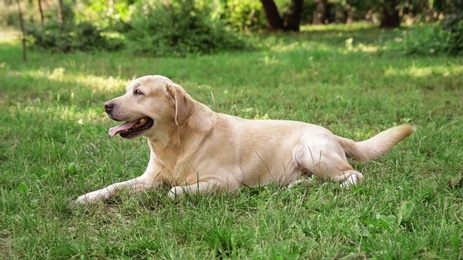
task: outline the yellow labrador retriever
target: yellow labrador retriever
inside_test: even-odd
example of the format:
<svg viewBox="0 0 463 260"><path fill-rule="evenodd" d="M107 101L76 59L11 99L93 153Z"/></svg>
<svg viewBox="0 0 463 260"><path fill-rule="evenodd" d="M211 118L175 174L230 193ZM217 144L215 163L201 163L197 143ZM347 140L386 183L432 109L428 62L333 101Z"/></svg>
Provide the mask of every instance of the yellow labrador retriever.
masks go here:
<svg viewBox="0 0 463 260"><path fill-rule="evenodd" d="M284 185L292 185L305 182L305 177L314 175L321 180L334 180L347 188L363 181L363 175L351 167L347 158L365 162L377 158L388 151L396 144L414 132L414 127L410 125L401 125L388 129L365 141L359 142L337 136L320 126L300 122L277 120L248 120L233 116L214 112L207 106L195 100L180 86L163 76L145 76L132 81L126 89L126 94L104 104L108 116L114 120L127 122L109 129L109 135L114 136L118 134L123 138L146 137L151 151L148 166L142 175L129 181L117 183L81 196L77 199L78 203L96 202L106 200L126 188L136 191L152 188L165 183L173 186L168 195L173 198L188 193L193 194L222 191L233 191L243 186L250 187L263 186L274 182Z"/></svg>

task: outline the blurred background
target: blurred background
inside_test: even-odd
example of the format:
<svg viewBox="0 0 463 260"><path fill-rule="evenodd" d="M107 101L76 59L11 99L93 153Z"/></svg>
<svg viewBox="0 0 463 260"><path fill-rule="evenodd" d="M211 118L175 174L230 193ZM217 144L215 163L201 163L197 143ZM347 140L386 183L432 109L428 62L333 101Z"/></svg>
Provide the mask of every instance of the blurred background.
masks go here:
<svg viewBox="0 0 463 260"><path fill-rule="evenodd" d="M159 56L182 56L189 53L204 54L233 49L242 49L254 47L248 36L270 33L295 32L307 31L308 25L317 25L320 30L329 29L331 25L348 24L362 24L367 27L391 29L412 29L400 39L391 39L395 47L407 53L420 53L427 54L444 53L452 55L461 54L463 47L463 0L455 0L311 0L163 0L151 1L123 0L117 1L109 0L2 0L0 4L0 24L1 28L14 27L20 29L22 19L25 44L57 52L85 51L94 49L115 50L125 49L138 53Z"/></svg>

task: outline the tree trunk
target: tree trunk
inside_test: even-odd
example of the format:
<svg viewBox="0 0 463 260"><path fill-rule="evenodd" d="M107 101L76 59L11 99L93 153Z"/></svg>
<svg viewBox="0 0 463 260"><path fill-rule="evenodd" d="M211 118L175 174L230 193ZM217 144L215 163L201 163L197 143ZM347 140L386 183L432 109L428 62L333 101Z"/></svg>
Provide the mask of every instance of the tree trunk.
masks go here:
<svg viewBox="0 0 463 260"><path fill-rule="evenodd" d="M59 0L57 1L58 3L58 11L57 18L58 16L58 21L61 25L63 22L63 0Z"/></svg>
<svg viewBox="0 0 463 260"><path fill-rule="evenodd" d="M381 16L381 21L380 28L395 28L400 27L401 18L400 18L398 9L396 9L397 1L398 0L390 0L388 1L384 1L381 6L380 8Z"/></svg>
<svg viewBox="0 0 463 260"><path fill-rule="evenodd" d="M273 0L260 0L263 6L266 19L267 27L267 28L271 30L275 30L284 29L284 24L282 19L279 13L276 5Z"/></svg>
<svg viewBox="0 0 463 260"><path fill-rule="evenodd" d="M285 28L285 30L292 31L299 31L300 29L300 24L302 9L303 4L303 0L292 0L290 8L288 13L286 17L287 22Z"/></svg>
<svg viewBox="0 0 463 260"><path fill-rule="evenodd" d="M42 1L40 0L38 0L38 4L40 16L41 22L42 28L44 24L44 16L42 6Z"/></svg>
<svg viewBox="0 0 463 260"><path fill-rule="evenodd" d="M318 24L324 24L327 17L328 8L327 5L327 0L319 0L316 5L316 9L313 14L312 23L313 24L317 25Z"/></svg>
<svg viewBox="0 0 463 260"><path fill-rule="evenodd" d="M26 37L25 32L24 24L22 16L22 13L19 0L17 0L18 12L19 19L21 31L22 31L22 47L23 53L22 51L23 60L26 61L27 61Z"/></svg>

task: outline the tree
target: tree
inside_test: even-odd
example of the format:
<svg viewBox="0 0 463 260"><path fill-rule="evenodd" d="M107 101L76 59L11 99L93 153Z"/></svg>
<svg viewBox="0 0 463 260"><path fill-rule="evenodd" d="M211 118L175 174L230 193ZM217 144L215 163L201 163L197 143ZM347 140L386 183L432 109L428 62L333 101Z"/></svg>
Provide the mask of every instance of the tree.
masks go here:
<svg viewBox="0 0 463 260"><path fill-rule="evenodd" d="M42 27L43 27L44 23L44 16L43 11L42 4L41 0L38 0L38 5L40 17L40 19Z"/></svg>
<svg viewBox="0 0 463 260"><path fill-rule="evenodd" d="M23 60L26 61L27 61L27 56L26 49L27 51L26 44L26 35L23 18L22 15L21 6L19 0L17 0L18 14L20 25L20 26L22 33L22 47L23 53L22 51Z"/></svg>
<svg viewBox="0 0 463 260"><path fill-rule="evenodd" d="M327 18L329 12L327 0L320 0L315 3L316 6L315 9L313 13L312 24L324 24Z"/></svg>
<svg viewBox="0 0 463 260"><path fill-rule="evenodd" d="M273 0L261 0L262 6L263 6L266 19L267 27L268 29L273 30L284 29L284 25L283 20L280 15L277 7Z"/></svg>
<svg viewBox="0 0 463 260"><path fill-rule="evenodd" d="M265 16L266 18L267 28L271 30L296 31L300 31L301 12L302 13L303 0L291 0L289 10L284 17L281 16L275 3L273 0L260 0L264 9Z"/></svg>
<svg viewBox="0 0 463 260"><path fill-rule="evenodd" d="M291 3L289 10L286 16L286 30L293 31L298 31L300 30L300 26L301 16L303 5L303 0L292 0Z"/></svg>
<svg viewBox="0 0 463 260"><path fill-rule="evenodd" d="M57 1L58 5L58 9L57 12L58 10L57 17L58 21L61 25L63 22L64 17L63 14L63 0L59 0Z"/></svg>
<svg viewBox="0 0 463 260"><path fill-rule="evenodd" d="M400 27L401 19L399 15L399 9L397 8L398 2L397 0L383 0L380 7L381 19L380 28L395 28Z"/></svg>

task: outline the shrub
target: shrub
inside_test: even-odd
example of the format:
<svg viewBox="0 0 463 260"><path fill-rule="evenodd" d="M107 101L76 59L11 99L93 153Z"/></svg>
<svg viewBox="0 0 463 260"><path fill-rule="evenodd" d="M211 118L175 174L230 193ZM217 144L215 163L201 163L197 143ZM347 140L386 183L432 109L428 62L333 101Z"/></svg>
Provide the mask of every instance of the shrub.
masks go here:
<svg viewBox="0 0 463 260"><path fill-rule="evenodd" d="M91 21L93 25L100 29L110 30L117 31L121 29L128 18L131 12L130 7L130 1L119 1L97 0L93 0L91 1L84 1L83 0L84 4L76 4L75 11L76 21Z"/></svg>
<svg viewBox="0 0 463 260"><path fill-rule="evenodd" d="M209 10L205 7L202 9L195 5L195 1L191 0L179 0L165 4L158 2L152 5L146 4L141 4L138 6L134 16L128 23L129 28L125 34L129 48L139 53L148 53L160 56L182 56L188 53L200 54L204 54L216 52L220 50L241 49L245 47L245 42L223 25L218 19L212 19Z"/></svg>
<svg viewBox="0 0 463 260"><path fill-rule="evenodd" d="M116 50L122 46L122 41L115 39L110 39L102 35L100 30L99 30L89 22L84 22L76 24L64 25L53 20L44 24L44 26L35 25L27 28L27 32L29 41L33 46L57 52L62 52L66 53L76 51L88 51L97 49Z"/></svg>
<svg viewBox="0 0 463 260"><path fill-rule="evenodd" d="M463 22L457 23L460 33L453 32L449 30L445 30L440 24L433 24L410 28L412 29L403 31L402 37L401 37L388 41L387 46L392 49L404 54L429 55L443 54L452 55L458 55L463 49L463 41L461 32L463 28Z"/></svg>
<svg viewBox="0 0 463 260"><path fill-rule="evenodd" d="M446 15L443 21L443 29L449 32L449 37L448 41L447 52L454 55L463 53L463 1L454 1L453 12Z"/></svg>
<svg viewBox="0 0 463 260"><path fill-rule="evenodd" d="M74 13L69 5L63 5L63 21L59 22L54 19L47 19L43 26L36 22L32 25L26 27L26 31L29 41L33 46L57 52L89 51L97 49L114 50L119 49L122 45L122 41L116 38L111 39L107 37L103 36L102 32L91 23L87 21L76 23Z"/></svg>
<svg viewBox="0 0 463 260"><path fill-rule="evenodd" d="M227 25L235 30L240 31L256 31L265 28L266 23L265 16L263 11L261 2L258 0L225 0L218 12L220 19L224 21Z"/></svg>
<svg viewBox="0 0 463 260"><path fill-rule="evenodd" d="M12 4L7 5L6 2L2 1L1 3L0 1L0 10L2 10L0 13L0 26L4 27L6 26L17 25L18 23L18 14L17 7Z"/></svg>
<svg viewBox="0 0 463 260"><path fill-rule="evenodd" d="M443 22L414 28L409 32L405 31L404 34L403 41L398 44L393 48L408 54L423 54L427 55L432 54L439 54L456 55L463 54L463 1L451 1L445 2L443 1L439 3L438 9L446 9Z"/></svg>
<svg viewBox="0 0 463 260"><path fill-rule="evenodd" d="M436 25L430 26L424 26L417 29L405 32L404 44L403 47L405 52L409 54L436 54L445 52L446 47L446 43L449 35L446 31L442 30L440 26Z"/></svg>

